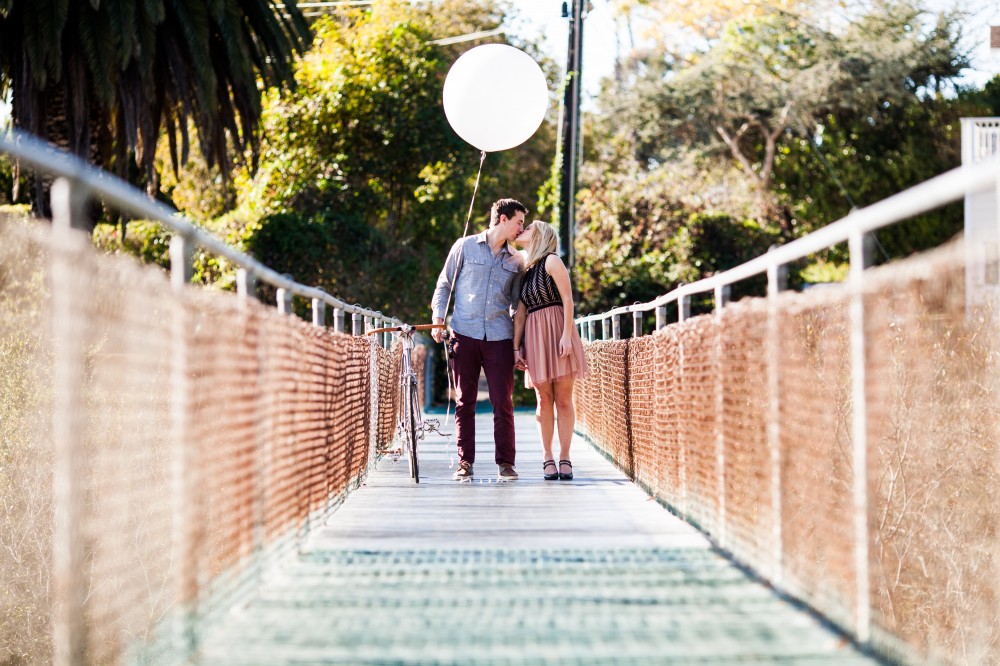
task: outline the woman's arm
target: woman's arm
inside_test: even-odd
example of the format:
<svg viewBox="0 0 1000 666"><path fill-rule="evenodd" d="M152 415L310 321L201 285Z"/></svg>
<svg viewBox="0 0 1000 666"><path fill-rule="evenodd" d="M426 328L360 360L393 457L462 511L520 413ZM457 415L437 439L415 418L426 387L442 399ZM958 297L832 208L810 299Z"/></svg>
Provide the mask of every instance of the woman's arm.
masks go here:
<svg viewBox="0 0 1000 666"><path fill-rule="evenodd" d="M557 255L553 254L547 257L545 261L545 268L549 275L553 278L563 304L564 316L564 329L560 344L560 356L569 356L572 352L571 334L575 326L574 317L574 306L570 278L566 267Z"/></svg>
<svg viewBox="0 0 1000 666"><path fill-rule="evenodd" d="M514 325L514 330L513 345L515 349L520 348L527 315L527 310L523 302L520 302L515 313L513 321Z"/></svg>
<svg viewBox="0 0 1000 666"><path fill-rule="evenodd" d="M520 352L527 314L526 306L523 302L519 302L513 321L514 325L514 332L513 343L515 362L515 366L519 369L524 369L524 360L521 356Z"/></svg>

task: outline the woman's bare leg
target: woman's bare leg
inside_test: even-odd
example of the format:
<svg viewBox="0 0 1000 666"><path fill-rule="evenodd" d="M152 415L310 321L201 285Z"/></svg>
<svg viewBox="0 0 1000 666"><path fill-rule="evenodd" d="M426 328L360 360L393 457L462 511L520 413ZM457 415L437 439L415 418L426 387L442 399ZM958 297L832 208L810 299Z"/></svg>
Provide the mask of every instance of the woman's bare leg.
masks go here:
<svg viewBox="0 0 1000 666"><path fill-rule="evenodd" d="M553 460L553 439L555 426L554 417L554 397L553 386L550 382L535 387L537 401L536 418L543 451L543 460Z"/></svg>
<svg viewBox="0 0 1000 666"><path fill-rule="evenodd" d="M553 382L555 410L557 414L560 449L560 460L570 460L570 448L575 422L575 407L573 402L574 378ZM570 472L571 468L562 469L562 465L559 472Z"/></svg>

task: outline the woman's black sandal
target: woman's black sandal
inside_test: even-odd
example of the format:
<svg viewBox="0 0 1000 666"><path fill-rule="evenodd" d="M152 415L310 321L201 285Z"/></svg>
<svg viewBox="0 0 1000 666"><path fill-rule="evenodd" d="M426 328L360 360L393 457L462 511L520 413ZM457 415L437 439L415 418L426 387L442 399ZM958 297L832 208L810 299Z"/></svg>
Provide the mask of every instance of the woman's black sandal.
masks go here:
<svg viewBox="0 0 1000 666"><path fill-rule="evenodd" d="M543 472L550 465L556 470L553 474L544 473L544 480L556 480L560 478L556 464L554 460L547 460L543 462Z"/></svg>
<svg viewBox="0 0 1000 666"><path fill-rule="evenodd" d="M571 471L568 473L559 472L558 477L561 480L572 480L574 475L572 469L573 467L571 461L567 460L559 460L559 469L564 465L568 465Z"/></svg>

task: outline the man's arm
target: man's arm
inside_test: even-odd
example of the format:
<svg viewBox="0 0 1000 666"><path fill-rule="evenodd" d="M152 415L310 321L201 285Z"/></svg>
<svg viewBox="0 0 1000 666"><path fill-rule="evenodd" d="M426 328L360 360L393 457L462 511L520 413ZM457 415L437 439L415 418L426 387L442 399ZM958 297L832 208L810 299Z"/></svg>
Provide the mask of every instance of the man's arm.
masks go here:
<svg viewBox="0 0 1000 666"><path fill-rule="evenodd" d="M431 304L432 310L433 323L441 324L445 323L448 306L457 278L457 273L461 266L461 254L465 238L460 238L453 245L451 249L437 281ZM431 338L440 343L444 338L444 329L433 329Z"/></svg>

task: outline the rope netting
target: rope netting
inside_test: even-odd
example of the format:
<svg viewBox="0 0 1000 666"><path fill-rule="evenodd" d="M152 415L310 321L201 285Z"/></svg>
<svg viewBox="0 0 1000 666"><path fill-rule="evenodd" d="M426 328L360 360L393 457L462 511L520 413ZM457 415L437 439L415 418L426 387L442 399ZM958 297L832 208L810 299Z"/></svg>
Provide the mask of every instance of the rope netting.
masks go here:
<svg viewBox="0 0 1000 666"><path fill-rule="evenodd" d="M723 548L777 586L803 600L844 629L894 658L987 664L1000 660L996 614L1000 576L997 554L1000 509L994 499L1000 487L996 442L1000 433L1000 327L994 311L966 303L965 253L959 244L927 254L868 271L863 292L866 426L866 483L855 489L851 349L851 290L841 285L733 303L714 314L685 320L640 338L591 342L586 348L592 374L577 389L578 430L656 497L710 535Z"/></svg>
<svg viewBox="0 0 1000 666"><path fill-rule="evenodd" d="M354 337L309 324L252 300L242 304L234 295L190 288L177 293L162 270L137 265L130 259L96 255L86 243L64 243L47 227L0 219L0 535L0 663L50 663L60 589L80 588L85 659L89 663L117 663L143 652L142 660L189 645L200 621L256 583L267 562L298 543L363 478L380 451L390 447L394 431L400 356L398 344L386 351L367 337ZM54 510L54 443L61 419L67 419L78 444L73 480L79 500L71 505L70 526L77 533L76 579L66 581L53 572L53 538L60 535L59 512ZM59 413L65 386L78 387L78 413ZM73 357L78 357L79 381L73 384Z"/></svg>

